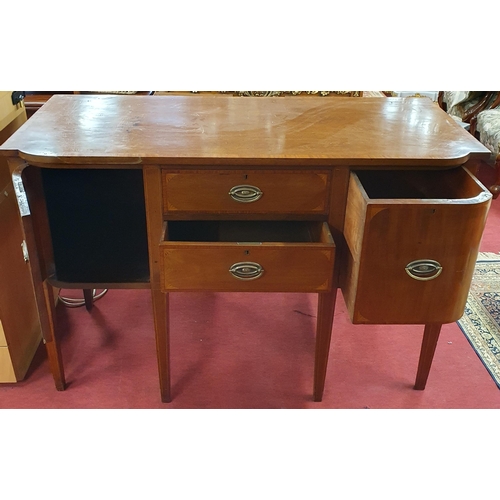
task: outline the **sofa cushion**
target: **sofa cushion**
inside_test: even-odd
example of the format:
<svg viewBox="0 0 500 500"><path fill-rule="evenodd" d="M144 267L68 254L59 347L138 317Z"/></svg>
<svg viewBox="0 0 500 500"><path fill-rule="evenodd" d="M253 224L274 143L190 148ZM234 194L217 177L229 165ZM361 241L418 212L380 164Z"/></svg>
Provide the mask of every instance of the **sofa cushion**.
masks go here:
<svg viewBox="0 0 500 500"><path fill-rule="evenodd" d="M485 110L478 114L477 121L477 130L479 133L481 142L496 155L500 155L500 108L495 108L497 109Z"/></svg>
<svg viewBox="0 0 500 500"><path fill-rule="evenodd" d="M444 91L443 96L443 103L445 103L448 111L458 104L469 99L473 93L473 91Z"/></svg>
<svg viewBox="0 0 500 500"><path fill-rule="evenodd" d="M452 116L458 117L462 121L466 112L480 101L485 94L485 91L444 91L443 100L447 107L447 112Z"/></svg>

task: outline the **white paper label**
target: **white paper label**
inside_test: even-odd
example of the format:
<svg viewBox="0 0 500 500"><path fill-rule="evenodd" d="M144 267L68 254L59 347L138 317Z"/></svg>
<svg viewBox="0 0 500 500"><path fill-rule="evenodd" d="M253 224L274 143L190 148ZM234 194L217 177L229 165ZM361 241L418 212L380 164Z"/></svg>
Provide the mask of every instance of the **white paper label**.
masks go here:
<svg viewBox="0 0 500 500"><path fill-rule="evenodd" d="M22 217L30 215L30 210L26 194L22 180L21 175L17 173L12 173L12 179L15 192L20 212Z"/></svg>

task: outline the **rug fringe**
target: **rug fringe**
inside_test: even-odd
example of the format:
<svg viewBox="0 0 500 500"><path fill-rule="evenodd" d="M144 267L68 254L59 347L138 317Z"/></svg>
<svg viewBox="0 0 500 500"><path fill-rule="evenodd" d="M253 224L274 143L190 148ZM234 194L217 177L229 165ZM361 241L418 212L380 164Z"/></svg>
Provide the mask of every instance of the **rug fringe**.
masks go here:
<svg viewBox="0 0 500 500"><path fill-rule="evenodd" d="M500 253L484 252L479 252L478 255L477 260L495 260L500 259Z"/></svg>

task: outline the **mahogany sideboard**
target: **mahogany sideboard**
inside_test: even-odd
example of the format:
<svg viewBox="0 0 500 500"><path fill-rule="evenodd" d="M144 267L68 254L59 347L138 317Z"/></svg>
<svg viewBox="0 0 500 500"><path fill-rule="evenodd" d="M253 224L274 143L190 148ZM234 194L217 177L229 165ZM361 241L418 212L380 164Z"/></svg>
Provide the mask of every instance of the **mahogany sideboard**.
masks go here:
<svg viewBox="0 0 500 500"><path fill-rule="evenodd" d="M415 389L424 389L442 324L458 320L463 312L492 194L473 176L480 161L489 157L489 151L430 100L405 98L314 99L298 96L293 99L220 96L109 96L55 95L0 148L0 153L6 156L14 182L50 367L58 390L65 390L64 370L55 325L51 285L67 288L144 288L151 289L162 402L171 401L168 317L168 293L189 291L308 292L318 294L313 398L319 402L323 395L337 290L341 288L353 323L425 325Z"/></svg>

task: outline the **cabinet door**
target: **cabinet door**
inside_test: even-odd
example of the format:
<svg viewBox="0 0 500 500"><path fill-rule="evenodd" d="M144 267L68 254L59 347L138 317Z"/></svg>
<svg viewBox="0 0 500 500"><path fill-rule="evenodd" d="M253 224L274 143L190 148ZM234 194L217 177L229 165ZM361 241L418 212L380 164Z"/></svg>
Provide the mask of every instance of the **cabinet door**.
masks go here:
<svg viewBox="0 0 500 500"><path fill-rule="evenodd" d="M0 362L4 365L0 371L6 378L0 378L0 382L11 382L22 379L25 375L41 337L40 328L29 266L29 263L25 262L21 245L23 241L23 236L17 202L11 182L0 191L0 312L5 347ZM16 375L12 381L12 373ZM10 361L12 368L7 366Z"/></svg>
<svg viewBox="0 0 500 500"><path fill-rule="evenodd" d="M482 233L491 198L489 192L467 171L461 168L442 172L408 172L388 171L351 173L346 214L345 234L348 248L348 263L341 285L353 323L405 324L445 323L457 321L463 314Z"/></svg>

